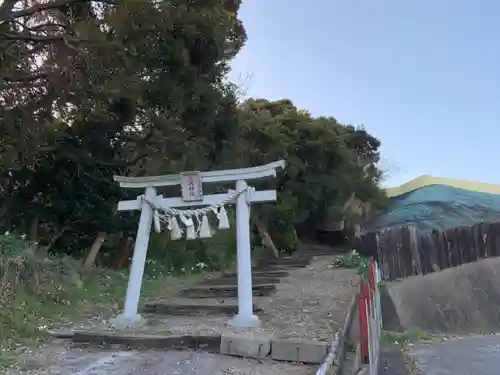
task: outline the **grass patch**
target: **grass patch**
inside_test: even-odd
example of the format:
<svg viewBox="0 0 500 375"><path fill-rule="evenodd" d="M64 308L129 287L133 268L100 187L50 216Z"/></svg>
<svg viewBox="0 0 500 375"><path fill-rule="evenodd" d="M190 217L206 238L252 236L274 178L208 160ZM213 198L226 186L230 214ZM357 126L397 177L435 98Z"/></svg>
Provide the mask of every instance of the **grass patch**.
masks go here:
<svg viewBox="0 0 500 375"><path fill-rule="evenodd" d="M80 262L68 257L48 258L38 254L35 246L24 241L7 239L0 235L0 369L19 364L19 360L25 350L37 348L49 337L48 330L84 322L91 318L108 318L122 309L128 280L128 272L105 269L84 270ZM142 287L141 298L166 298L175 295L180 288L191 285L207 275L206 273L186 274L176 276L164 276L156 274L145 278Z"/></svg>
<svg viewBox="0 0 500 375"><path fill-rule="evenodd" d="M393 345L395 344L404 347L410 343L422 342L426 341L430 341L434 339L433 335L420 329L415 328L404 332L382 331L381 340L381 345Z"/></svg>

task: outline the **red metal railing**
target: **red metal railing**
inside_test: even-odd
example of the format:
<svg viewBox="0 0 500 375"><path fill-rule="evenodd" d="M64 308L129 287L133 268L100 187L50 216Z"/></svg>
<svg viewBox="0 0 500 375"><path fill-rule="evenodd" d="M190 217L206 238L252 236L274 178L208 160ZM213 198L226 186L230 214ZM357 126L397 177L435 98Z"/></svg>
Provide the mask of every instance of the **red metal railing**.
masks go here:
<svg viewBox="0 0 500 375"><path fill-rule="evenodd" d="M369 375L376 375L378 368L380 340L382 325L382 321L380 297L380 292L379 288L380 276L378 265L372 257L369 264L368 275L368 280L362 280L360 284L359 316L360 338L360 355L361 363L369 366Z"/></svg>

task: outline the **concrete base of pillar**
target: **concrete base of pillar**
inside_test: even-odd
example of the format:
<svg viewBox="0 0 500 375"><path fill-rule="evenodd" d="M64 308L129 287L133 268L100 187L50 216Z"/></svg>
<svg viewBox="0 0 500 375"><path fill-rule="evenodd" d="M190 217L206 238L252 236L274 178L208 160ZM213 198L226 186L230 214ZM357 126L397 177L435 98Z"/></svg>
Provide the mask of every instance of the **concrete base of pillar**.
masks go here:
<svg viewBox="0 0 500 375"><path fill-rule="evenodd" d="M228 321L228 325L229 327L238 328L256 328L261 326L261 322L259 317L255 315L245 316L238 314L236 314L233 318Z"/></svg>
<svg viewBox="0 0 500 375"><path fill-rule="evenodd" d="M133 316L127 316L122 313L110 319L109 322L114 327L123 329L124 328L135 327L140 326L145 323L145 322L141 315L137 314Z"/></svg>

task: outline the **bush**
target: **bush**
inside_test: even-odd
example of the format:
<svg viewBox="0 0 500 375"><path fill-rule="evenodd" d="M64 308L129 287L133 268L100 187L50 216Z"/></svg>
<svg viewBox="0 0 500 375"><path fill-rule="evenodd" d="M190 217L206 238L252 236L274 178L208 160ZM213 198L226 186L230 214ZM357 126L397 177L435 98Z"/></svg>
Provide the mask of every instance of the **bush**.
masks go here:
<svg viewBox="0 0 500 375"><path fill-rule="evenodd" d="M337 268L346 268L357 269L359 274L364 278L366 278L368 274L369 265L370 259L366 257L362 256L354 250L349 253L344 255L336 256L332 262L332 265Z"/></svg>
<svg viewBox="0 0 500 375"><path fill-rule="evenodd" d="M29 347L47 336L47 329L55 325L71 322L74 317L84 315L92 309L92 313L104 305L115 308L121 305L127 283L127 274L106 270L96 270L84 273L81 263L69 257L49 257L37 252L36 244L28 242L23 238L6 233L0 236L0 365L6 365L4 354L25 346Z"/></svg>
<svg viewBox="0 0 500 375"><path fill-rule="evenodd" d="M363 263L364 257L363 257L358 253L354 250L353 249L350 253L343 255L336 256L333 260L332 263L335 267L340 268L357 268Z"/></svg>
<svg viewBox="0 0 500 375"><path fill-rule="evenodd" d="M33 246L33 244L31 244L25 240L24 236L15 236L9 233L10 232L6 232L2 235L0 235L0 255L14 255L18 254L22 251Z"/></svg>

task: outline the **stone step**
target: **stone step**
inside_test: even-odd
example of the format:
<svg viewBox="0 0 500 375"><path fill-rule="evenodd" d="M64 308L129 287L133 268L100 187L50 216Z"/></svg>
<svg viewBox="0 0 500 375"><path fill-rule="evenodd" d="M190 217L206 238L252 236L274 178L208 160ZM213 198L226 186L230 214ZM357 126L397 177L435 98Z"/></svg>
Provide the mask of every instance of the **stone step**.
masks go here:
<svg viewBox="0 0 500 375"><path fill-rule="evenodd" d="M71 338L72 342L92 344L100 346L122 346L128 349L161 349L184 350L198 350L211 353L220 353L221 334L197 334L175 335L164 334L144 335L133 333L122 333L95 331L89 331L79 330L72 332Z"/></svg>
<svg viewBox="0 0 500 375"><path fill-rule="evenodd" d="M217 285L215 286L200 286L196 287L188 288L181 290L181 295L188 298L211 298L238 297L238 290L237 286L225 285ZM253 292L253 296L268 296L275 292L276 288L275 284L264 284L262 285L253 285L252 288Z"/></svg>
<svg viewBox="0 0 500 375"><path fill-rule="evenodd" d="M278 264L274 265L271 264L267 265L257 265L256 267L252 268L252 272L259 271L285 271L303 268L307 267L308 264Z"/></svg>
<svg viewBox="0 0 500 375"><path fill-rule="evenodd" d="M311 256L331 256L348 253L351 249L348 247L327 247L319 246L317 247L313 246L309 247L306 246L302 247L293 254L293 256L301 258Z"/></svg>
<svg viewBox="0 0 500 375"><path fill-rule="evenodd" d="M339 255L338 253L334 253L322 251L311 251L313 252L308 252L304 254L302 254L301 253L300 258L308 257L311 261L314 257L323 256L332 256Z"/></svg>
<svg viewBox="0 0 500 375"><path fill-rule="evenodd" d="M289 272L285 270L275 270L277 269L266 270L262 271L253 269L252 272L252 276L253 278L258 277L273 277L280 278L287 277L289 276ZM230 278L230 277L237 278L237 273L223 273L221 277L225 277Z"/></svg>
<svg viewBox="0 0 500 375"><path fill-rule="evenodd" d="M213 315L219 314L231 316L237 313L238 309L238 302L236 298L213 299L207 298L200 299L180 298L173 298L175 299L151 301L144 304L142 311L148 313L156 313L177 316ZM262 311L254 301L253 305L253 309L256 313Z"/></svg>
<svg viewBox="0 0 500 375"><path fill-rule="evenodd" d="M302 258L297 258L287 257L285 258L268 259L264 259L260 260L257 264L257 267L264 266L281 266L285 265L290 266L306 266L310 263L310 259Z"/></svg>
<svg viewBox="0 0 500 375"><path fill-rule="evenodd" d="M206 279L199 284L201 285L227 285L236 286L238 282L237 276L235 277L223 277L210 279ZM272 277L252 277L252 284L254 285L273 284L277 284L281 282L280 278Z"/></svg>
<svg viewBox="0 0 500 375"><path fill-rule="evenodd" d="M304 262L308 262L311 260L306 256L284 256L286 257L272 258L267 258L261 259L261 261L273 263L289 263Z"/></svg>

